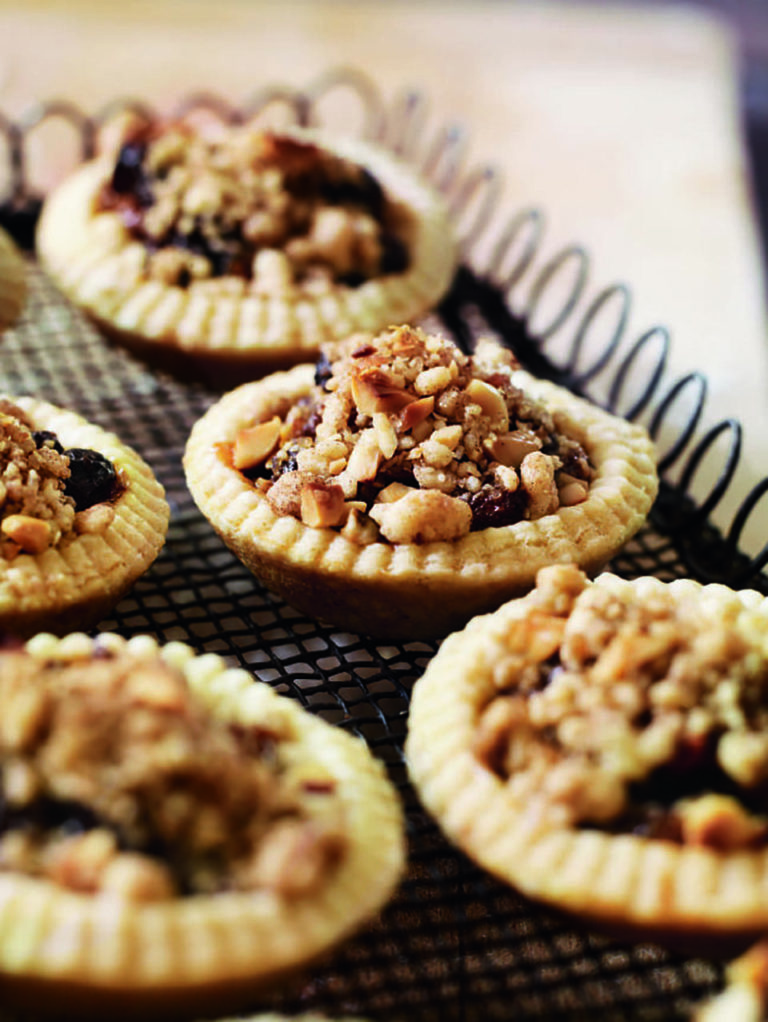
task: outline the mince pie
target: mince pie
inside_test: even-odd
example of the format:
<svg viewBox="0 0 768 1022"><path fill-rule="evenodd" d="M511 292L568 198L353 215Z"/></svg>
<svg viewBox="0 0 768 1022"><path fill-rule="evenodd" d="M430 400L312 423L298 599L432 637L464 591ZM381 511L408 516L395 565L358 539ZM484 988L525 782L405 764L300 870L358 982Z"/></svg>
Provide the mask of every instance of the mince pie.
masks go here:
<svg viewBox="0 0 768 1022"><path fill-rule="evenodd" d="M257 992L312 961L373 916L394 891L404 863L403 820L397 793L363 741L331 725L214 654L197 655L184 643L159 644L146 635L127 640L108 632L91 639L76 632L59 639L41 633L25 644L0 646L0 975L4 1002L50 1012L64 996L68 1017L192 1017L237 1011Z"/></svg>
<svg viewBox="0 0 768 1022"><path fill-rule="evenodd" d="M42 630L58 633L89 628L103 617L155 560L165 540L170 512L162 487L147 464L117 437L73 413L27 396L0 397L0 630L25 637Z"/></svg>
<svg viewBox="0 0 768 1022"><path fill-rule="evenodd" d="M602 411L561 388L520 371L509 351L490 341L480 341L472 357L463 354L452 342L406 325L325 346L317 366L304 365L243 386L224 396L193 428L184 459L188 484L199 507L237 556L269 587L305 613L358 632L392 638L425 638L443 634L533 586L537 569L552 562L574 561L595 572L640 528L655 497L657 482L652 445L645 430Z"/></svg>
<svg viewBox="0 0 768 1022"><path fill-rule="evenodd" d="M23 307L26 297L26 274L24 264L10 237L0 228L0 332L12 324L18 317Z"/></svg>
<svg viewBox="0 0 768 1022"><path fill-rule="evenodd" d="M535 589L448 638L414 688L406 749L409 772L423 803L453 841L485 868L532 898L623 935L647 937L689 948L700 946L722 951L763 933L768 925L768 600L758 593L682 580L667 583L648 577L627 581L607 573L590 582L574 565L556 565L540 571Z"/></svg>
<svg viewBox="0 0 768 1022"><path fill-rule="evenodd" d="M452 282L457 256L446 209L440 197L408 167L385 150L363 141L294 128L277 132L219 125L214 129L182 122L146 125L133 131L114 156L106 154L78 169L49 196L42 214L37 241L41 261L65 292L112 334L147 357L214 382L237 382L315 357L320 343L360 329L374 330L424 314L436 304Z"/></svg>

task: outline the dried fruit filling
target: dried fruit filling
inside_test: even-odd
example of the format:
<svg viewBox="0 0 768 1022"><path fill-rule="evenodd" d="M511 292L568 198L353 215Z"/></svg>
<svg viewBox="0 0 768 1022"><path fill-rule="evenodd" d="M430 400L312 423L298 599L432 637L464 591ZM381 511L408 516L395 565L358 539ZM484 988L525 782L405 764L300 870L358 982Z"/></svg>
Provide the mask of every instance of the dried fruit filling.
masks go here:
<svg viewBox="0 0 768 1022"><path fill-rule="evenodd" d="M557 566L540 571L527 613L511 624L493 679L498 691L481 712L476 737L475 754L500 776L533 821L547 826L593 828L727 850L768 845L768 625L755 613L659 586L631 599L626 590L589 583L575 566Z"/></svg>
<svg viewBox="0 0 768 1022"><path fill-rule="evenodd" d="M359 336L323 347L311 393L268 419L242 429L223 453L261 490L275 513L293 515L309 526L338 528L349 540L363 545L383 539L395 543L458 539L472 530L506 526L526 519L533 520L586 500L594 472L584 447L558 428L556 417L530 398L513 381L518 366L510 352L488 339L479 342L472 357L464 355L452 342L405 325L374 336Z"/></svg>
<svg viewBox="0 0 768 1022"><path fill-rule="evenodd" d="M39 554L58 543L65 534L103 531L115 515L113 503L124 489L113 464L99 452L80 448L65 449L52 431L35 429L22 410L8 401L0 400L0 558L11 560L20 553Z"/></svg>
<svg viewBox="0 0 768 1022"><path fill-rule="evenodd" d="M147 276L178 287L194 285L233 293L239 290L268 294L296 287L303 291L322 293L337 282L353 288L373 277L405 271L409 265L410 216L387 197L378 181L367 169L306 141L246 128L220 129L215 134L203 133L182 122L174 125L147 127L122 144L111 178L101 193L99 209L117 211L130 234L147 246Z"/></svg>
<svg viewBox="0 0 768 1022"><path fill-rule="evenodd" d="M276 719L262 726L216 720L191 693L181 666L155 655L100 646L96 639L95 653L87 657L57 659L56 654L35 656L21 648L0 648L0 870L22 872L82 893L105 893L136 901L160 901L182 895L266 888L291 896L311 890L343 853L342 814L334 794L335 782L318 763L297 767L282 749L293 741L290 723Z"/></svg>

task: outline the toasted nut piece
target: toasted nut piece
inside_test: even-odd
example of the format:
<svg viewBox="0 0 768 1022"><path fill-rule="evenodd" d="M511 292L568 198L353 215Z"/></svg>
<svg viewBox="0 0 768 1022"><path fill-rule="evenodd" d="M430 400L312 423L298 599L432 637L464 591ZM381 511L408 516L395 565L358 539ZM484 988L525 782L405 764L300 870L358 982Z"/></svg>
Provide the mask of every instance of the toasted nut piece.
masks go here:
<svg viewBox="0 0 768 1022"><path fill-rule="evenodd" d="M270 455L276 446L279 438L282 424L281 420L277 415L270 420L266 421L239 431L235 440L233 455L233 463L236 469L248 468L261 463Z"/></svg>
<svg viewBox="0 0 768 1022"><path fill-rule="evenodd" d="M433 395L444 389L451 383L452 377L450 370L448 366L435 366L419 373L414 382L414 388L417 394L424 395Z"/></svg>
<svg viewBox="0 0 768 1022"><path fill-rule="evenodd" d="M509 429L509 417L506 403L502 395L496 388L482 380L473 378L466 387L465 392L472 402L480 406L484 415L488 416L499 432L504 433Z"/></svg>
<svg viewBox="0 0 768 1022"><path fill-rule="evenodd" d="M512 431L490 439L485 445L494 459L503 465L515 468L519 467L526 455L541 449L541 443L537 438L527 435L520 431Z"/></svg>
<svg viewBox="0 0 768 1022"><path fill-rule="evenodd" d="M349 511L347 519L340 531L341 535L348 540L360 546L368 545L377 541L379 537L379 532L376 523L364 512L353 506Z"/></svg>
<svg viewBox="0 0 768 1022"><path fill-rule="evenodd" d="M377 496L376 503L390 503L400 499L410 493L415 492L415 488L398 482L393 482L381 490Z"/></svg>
<svg viewBox="0 0 768 1022"><path fill-rule="evenodd" d="M577 505L587 499L588 493L588 486L585 482L577 481L563 486L559 491L559 501L561 506L566 507Z"/></svg>
<svg viewBox="0 0 768 1022"><path fill-rule="evenodd" d="M382 458L382 453L379 443L376 429L369 429L363 431L357 444L353 449L346 468L342 474L345 482L357 482L369 480L375 478Z"/></svg>
<svg viewBox="0 0 768 1022"><path fill-rule="evenodd" d="M433 431L430 439L439 443L447 447L452 451L456 449L462 438L463 434L463 430L460 425L456 424L442 427Z"/></svg>
<svg viewBox="0 0 768 1022"><path fill-rule="evenodd" d="M522 484L529 496L529 519L534 520L555 512L559 505L559 499L554 477L554 469L552 459L537 450L529 454L523 459L520 468L520 476Z"/></svg>
<svg viewBox="0 0 768 1022"><path fill-rule="evenodd" d="M760 821L749 815L733 797L717 794L708 794L694 800L681 809L683 840L686 845L702 845L723 850L737 849L747 847L764 836L768 825L765 820Z"/></svg>
<svg viewBox="0 0 768 1022"><path fill-rule="evenodd" d="M24 552L35 555L41 553L47 549L51 542L52 535L50 526L46 521L22 514L13 514L4 519L0 525L0 529L4 535L15 542Z"/></svg>
<svg viewBox="0 0 768 1022"><path fill-rule="evenodd" d="M108 503L99 503L76 513L74 520L74 531L79 534L98 534L104 532L115 518L115 507Z"/></svg>
<svg viewBox="0 0 768 1022"><path fill-rule="evenodd" d="M160 902L169 900L178 895L169 871L162 863L154 861L147 856L136 853L124 852L110 861L103 871L101 878L101 893L135 903Z"/></svg>
<svg viewBox="0 0 768 1022"><path fill-rule="evenodd" d="M344 494L340 486L334 484L326 485L315 483L307 483L301 489L301 520L308 526L318 528L339 526L346 520L348 509L345 503Z"/></svg>
<svg viewBox="0 0 768 1022"><path fill-rule="evenodd" d="M375 384L371 381L355 376L352 381L352 392L355 405L361 414L372 415L377 412L396 413L414 400L408 392L396 387Z"/></svg>
<svg viewBox="0 0 768 1022"><path fill-rule="evenodd" d="M407 432L422 422L433 412L434 408L435 400L433 396L428 396L419 399L405 406L400 417L401 428L403 432Z"/></svg>
<svg viewBox="0 0 768 1022"><path fill-rule="evenodd" d="M447 495L437 490L415 490L396 501L372 506L369 514L378 524L385 538L394 543L448 541L460 538L470 531L472 515L468 502Z"/></svg>
<svg viewBox="0 0 768 1022"><path fill-rule="evenodd" d="M379 446L384 458L391 458L397 450L398 444L398 437L395 429L388 416L383 413L374 413L373 420L373 426L375 430Z"/></svg>

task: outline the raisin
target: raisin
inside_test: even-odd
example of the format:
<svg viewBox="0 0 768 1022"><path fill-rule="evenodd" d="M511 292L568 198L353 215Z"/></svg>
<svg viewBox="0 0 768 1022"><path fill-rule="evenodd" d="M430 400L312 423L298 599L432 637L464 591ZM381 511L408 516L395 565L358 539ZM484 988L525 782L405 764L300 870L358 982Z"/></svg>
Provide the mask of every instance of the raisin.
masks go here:
<svg viewBox="0 0 768 1022"><path fill-rule="evenodd" d="M516 523L524 518L527 505L527 494L520 488L514 491L507 490L500 487L482 488L477 493L461 498L468 501L472 512L471 531L492 527L500 527Z"/></svg>
<svg viewBox="0 0 768 1022"><path fill-rule="evenodd" d="M321 352L320 356L316 363L314 378L315 385L320 387L324 390L327 390L326 385L327 381L332 377L332 365L328 357L325 352Z"/></svg>
<svg viewBox="0 0 768 1022"><path fill-rule="evenodd" d="M298 449L295 445L287 445L276 452L270 461L271 477L274 482L284 473L298 470L298 463L297 459Z"/></svg>
<svg viewBox="0 0 768 1022"><path fill-rule="evenodd" d="M0 803L0 832L22 829L60 830L67 834L81 833L92 829L99 825L99 820L90 808L78 802L42 796L23 806L11 806L3 799Z"/></svg>
<svg viewBox="0 0 768 1022"><path fill-rule="evenodd" d="M152 191L143 164L147 146L146 142L142 140L133 140L122 144L110 183L112 189L116 194L135 198L142 207L150 206L153 200Z"/></svg>
<svg viewBox="0 0 768 1022"><path fill-rule="evenodd" d="M386 231L381 237L382 254L380 260L380 273L385 274L395 274L404 272L408 267L410 261L407 247L398 237Z"/></svg>
<svg viewBox="0 0 768 1022"><path fill-rule="evenodd" d="M384 193L377 179L368 171L364 168L360 168L360 172L354 179L350 178L324 181L321 187L321 194L324 200L332 205L360 205L377 220L381 220L384 207Z"/></svg>
<svg viewBox="0 0 768 1022"><path fill-rule="evenodd" d="M65 483L65 494L73 498L77 512L99 503L110 500L114 495L117 488L117 476L113 464L101 454L93 450L74 448L64 452L69 460L70 477Z"/></svg>
<svg viewBox="0 0 768 1022"><path fill-rule="evenodd" d="M32 436L38 449L45 447L50 447L58 453L63 453L63 447L55 433L46 430L32 431Z"/></svg>

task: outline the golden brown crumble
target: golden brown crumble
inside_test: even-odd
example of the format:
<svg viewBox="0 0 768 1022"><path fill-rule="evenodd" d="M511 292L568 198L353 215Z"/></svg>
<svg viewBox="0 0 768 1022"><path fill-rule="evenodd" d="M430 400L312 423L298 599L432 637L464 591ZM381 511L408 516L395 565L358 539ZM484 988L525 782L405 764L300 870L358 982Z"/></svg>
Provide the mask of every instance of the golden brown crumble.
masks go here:
<svg viewBox="0 0 768 1022"><path fill-rule="evenodd" d="M62 535L72 530L75 519L75 501L64 493L65 482L70 476L69 460L47 443L38 447L23 411L8 401L0 400L0 558L11 559L20 552L38 554L58 542Z"/></svg>
<svg viewBox="0 0 768 1022"><path fill-rule="evenodd" d="M525 519L536 519L586 499L593 472L584 448L559 430L555 418L513 383L518 366L510 352L489 340L480 341L472 357L464 355L452 342L404 325L373 336L361 335L323 347L313 392L279 416L242 429L231 448L232 463L262 488L274 513L295 516L310 526L339 528L350 540L364 545L378 540L401 543L459 539L473 529L507 525Z"/></svg>
<svg viewBox="0 0 768 1022"><path fill-rule="evenodd" d="M511 793L536 817L558 826L592 825L725 849L747 847L768 842L768 819L762 809L768 776L768 663L760 647L767 637L748 613L711 608L693 595L658 586L636 599L608 586L587 584L586 576L573 566L557 566L541 570L525 614L511 622L493 677L498 693L480 714L475 753L505 780Z"/></svg>
<svg viewBox="0 0 768 1022"><path fill-rule="evenodd" d="M146 271L148 277L170 285L230 294L283 295L297 290L306 294L322 294L338 283L354 287L370 278L407 269L410 220L404 211L388 200L375 178L366 170L311 143L249 128L219 128L216 132L196 130L186 122L149 128L124 143L110 182L101 195L101 210L117 210L129 232L147 244Z"/></svg>
<svg viewBox="0 0 768 1022"><path fill-rule="evenodd" d="M104 651L87 660L42 661L21 650L0 651L0 754L3 810L0 843L0 869L25 872L82 892L105 892L138 901L154 901L189 893L266 888L288 895L310 891L337 861L343 850L340 813L334 795L334 782L320 766L289 769L281 756L281 744L292 735L254 726L227 725L212 718L192 696L182 673L159 658Z"/></svg>

